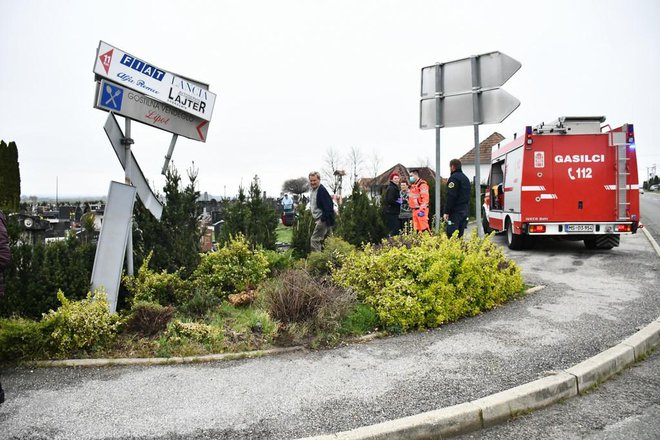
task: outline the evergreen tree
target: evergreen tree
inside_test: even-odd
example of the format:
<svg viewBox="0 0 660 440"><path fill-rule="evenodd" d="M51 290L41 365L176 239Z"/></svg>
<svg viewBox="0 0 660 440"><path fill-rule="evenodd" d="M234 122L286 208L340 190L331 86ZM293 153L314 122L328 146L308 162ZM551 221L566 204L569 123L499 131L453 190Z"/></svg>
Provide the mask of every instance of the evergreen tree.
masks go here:
<svg viewBox="0 0 660 440"><path fill-rule="evenodd" d="M262 196L258 176L255 175L249 189L249 201L248 205L249 215L248 232L247 237L253 244L262 246L263 248L274 250L276 242L276 230L278 222L277 214L272 205L268 203L266 199Z"/></svg>
<svg viewBox="0 0 660 440"><path fill-rule="evenodd" d="M18 158L18 150L15 142L6 143L0 140L0 208L6 214L10 212L17 212L20 207L20 174Z"/></svg>
<svg viewBox="0 0 660 440"><path fill-rule="evenodd" d="M220 237L218 237L218 242L221 244L227 243L231 238L241 234L247 237L248 231L248 217L247 198L245 194L244 188L240 185L237 199L228 201L224 210L223 220L224 220L220 233Z"/></svg>
<svg viewBox="0 0 660 440"><path fill-rule="evenodd" d="M166 182L164 187L165 199L162 216L160 222L153 217L139 200L135 212L134 237L136 260L135 268L139 266L152 250L154 252L149 266L157 272L164 269L171 273L181 268L184 277L190 274L197 266L199 262L201 232L198 227L198 219L201 212L196 202L199 197L199 192L195 188L197 177L197 170L191 168L188 172L189 183L185 188L181 188L181 176L172 165L166 172Z"/></svg>
<svg viewBox="0 0 660 440"><path fill-rule="evenodd" d="M266 249L275 249L276 237L276 231L278 220L277 215L273 207L262 196L258 176L255 176L250 186L247 198L243 188L239 188L238 198L230 203L225 212L224 219L219 241L225 243L238 234L243 234L253 246L260 246Z"/></svg>
<svg viewBox="0 0 660 440"><path fill-rule="evenodd" d="M351 196L342 204L338 218L337 234L346 241L356 246L359 246L366 243L378 243L387 235L387 231L383 219L381 208L370 201L368 196L359 187L357 181L353 187Z"/></svg>
<svg viewBox="0 0 660 440"><path fill-rule="evenodd" d="M298 213L297 218L292 228L292 240L291 247L293 251L293 256L297 258L306 258L309 254L311 250L310 240L315 226L311 211L306 209L304 204L300 204L298 207Z"/></svg>

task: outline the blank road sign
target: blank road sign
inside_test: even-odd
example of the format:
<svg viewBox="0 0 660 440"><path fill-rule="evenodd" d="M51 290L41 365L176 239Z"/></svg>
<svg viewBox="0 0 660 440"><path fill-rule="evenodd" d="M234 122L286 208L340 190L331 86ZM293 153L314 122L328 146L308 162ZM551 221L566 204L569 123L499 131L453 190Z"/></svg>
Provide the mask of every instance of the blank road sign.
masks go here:
<svg viewBox="0 0 660 440"><path fill-rule="evenodd" d="M492 52L477 56L479 69L479 87L483 89L500 87L514 74L520 69L522 63L501 52ZM471 57L440 64L440 68L442 72L441 77L440 91L445 95L464 93L472 90ZM421 97L432 97L436 92L436 79L435 75L436 65L422 67L422 80Z"/></svg>
<svg viewBox="0 0 660 440"><path fill-rule="evenodd" d="M492 89L481 92L480 109L481 120L476 122L483 124L500 123L514 111L520 104L519 100L507 92L501 89ZM453 127L473 125L475 123L473 113L473 101L472 92L459 95L456 95L440 98L441 112L440 127ZM434 129L436 125L436 98L428 98L420 100L420 129Z"/></svg>

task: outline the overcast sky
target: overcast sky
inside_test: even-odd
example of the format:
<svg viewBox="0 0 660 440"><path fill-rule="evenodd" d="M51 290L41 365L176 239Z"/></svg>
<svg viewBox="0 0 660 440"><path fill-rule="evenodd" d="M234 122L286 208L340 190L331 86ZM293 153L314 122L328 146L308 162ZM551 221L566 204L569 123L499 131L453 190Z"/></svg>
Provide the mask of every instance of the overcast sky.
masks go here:
<svg viewBox="0 0 660 440"><path fill-rule="evenodd" d="M660 3L656 0L515 1L375 0L182 1L0 0L0 139L18 143L22 195L55 195L57 179L60 196L106 195L111 180L123 181L124 172L102 129L108 113L93 108L95 88L93 66L100 39L158 67L208 84L217 97L206 144L179 137L172 161L182 173L194 162L199 171L199 189L214 195L232 196L256 174L269 195L279 195L283 181L321 169L329 147L346 157L353 147L364 157L363 176L370 176L377 157L381 172L397 163L411 166L435 162L435 131L419 129L420 68L436 63L498 50L522 62L522 68L502 87L521 101L520 107L501 124L480 126L481 140L496 130L510 140L514 132L565 115L605 115L612 128L627 122L635 124L640 181L646 179L648 166L660 163L659 135L660 123ZM165 179L160 173L171 134L133 122L133 152L147 178L160 193ZM447 162L473 148L473 127L442 129L442 175L448 175Z"/></svg>

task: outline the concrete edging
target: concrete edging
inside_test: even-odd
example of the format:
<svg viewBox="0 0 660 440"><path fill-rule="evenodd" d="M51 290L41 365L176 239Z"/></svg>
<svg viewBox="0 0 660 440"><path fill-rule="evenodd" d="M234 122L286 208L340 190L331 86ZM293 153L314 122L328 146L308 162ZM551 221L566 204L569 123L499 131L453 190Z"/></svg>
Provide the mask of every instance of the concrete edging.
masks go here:
<svg viewBox="0 0 660 440"><path fill-rule="evenodd" d="M500 423L526 412L532 411L580 394L631 365L660 344L660 316L657 319L620 343L568 369L534 381L469 402L381 423L332 434L309 437L301 440L367 440L444 438L474 431Z"/></svg>

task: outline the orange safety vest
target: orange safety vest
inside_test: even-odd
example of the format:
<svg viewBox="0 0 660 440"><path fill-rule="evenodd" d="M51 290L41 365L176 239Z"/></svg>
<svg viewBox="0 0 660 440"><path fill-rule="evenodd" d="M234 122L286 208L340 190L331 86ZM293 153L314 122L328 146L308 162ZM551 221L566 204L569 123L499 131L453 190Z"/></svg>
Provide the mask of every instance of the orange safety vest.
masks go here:
<svg viewBox="0 0 660 440"><path fill-rule="evenodd" d="M426 181L420 178L415 183L411 184L409 192L409 206L414 210L423 209L429 207L429 187Z"/></svg>

